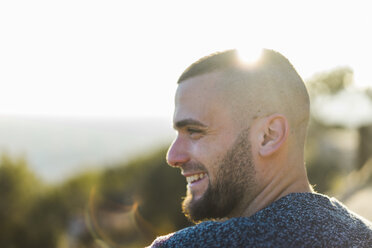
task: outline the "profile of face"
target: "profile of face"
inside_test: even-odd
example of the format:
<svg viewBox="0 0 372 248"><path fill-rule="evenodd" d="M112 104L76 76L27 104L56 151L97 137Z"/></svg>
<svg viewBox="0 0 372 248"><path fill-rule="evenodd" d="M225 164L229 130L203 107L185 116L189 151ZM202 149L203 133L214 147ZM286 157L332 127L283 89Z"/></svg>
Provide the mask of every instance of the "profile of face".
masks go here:
<svg viewBox="0 0 372 248"><path fill-rule="evenodd" d="M237 211L242 204L248 191L254 186L255 172L252 160L251 149L249 138L249 129L239 130L234 123L231 110L224 102L221 97L221 92L217 91L215 72L187 79L179 85L176 94L174 118L174 127L178 133L167 154L167 161L172 166L180 168L187 181L187 194L182 204L185 215L193 222L197 222L207 219L216 219L230 216L232 212Z"/></svg>

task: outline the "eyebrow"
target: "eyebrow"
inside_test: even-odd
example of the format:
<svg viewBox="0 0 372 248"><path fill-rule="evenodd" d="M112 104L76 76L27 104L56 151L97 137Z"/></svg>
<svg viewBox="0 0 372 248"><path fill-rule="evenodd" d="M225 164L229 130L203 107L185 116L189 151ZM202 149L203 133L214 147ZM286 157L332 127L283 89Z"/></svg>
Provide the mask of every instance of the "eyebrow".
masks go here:
<svg viewBox="0 0 372 248"><path fill-rule="evenodd" d="M201 122L194 119L188 118L190 119L186 119L178 121L174 124L174 128L177 129L183 128L183 127L191 125L194 126L207 127L207 125L206 125Z"/></svg>

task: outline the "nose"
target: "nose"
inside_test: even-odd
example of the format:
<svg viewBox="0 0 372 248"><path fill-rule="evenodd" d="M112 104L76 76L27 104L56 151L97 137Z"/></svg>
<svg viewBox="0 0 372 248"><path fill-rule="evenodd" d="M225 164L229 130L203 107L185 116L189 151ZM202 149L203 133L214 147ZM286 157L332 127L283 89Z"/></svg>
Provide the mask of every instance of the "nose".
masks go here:
<svg viewBox="0 0 372 248"><path fill-rule="evenodd" d="M181 138L178 136L173 142L170 147L167 154L167 162L170 166L175 167L179 167L190 160L189 153L188 155L187 145L185 141Z"/></svg>

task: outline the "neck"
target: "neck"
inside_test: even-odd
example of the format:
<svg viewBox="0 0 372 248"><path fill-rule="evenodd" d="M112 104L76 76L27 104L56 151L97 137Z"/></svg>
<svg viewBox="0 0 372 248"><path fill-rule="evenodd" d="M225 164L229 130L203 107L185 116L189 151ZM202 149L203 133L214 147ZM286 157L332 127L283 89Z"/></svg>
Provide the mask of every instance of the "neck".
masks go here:
<svg viewBox="0 0 372 248"><path fill-rule="evenodd" d="M290 170L283 170L272 173L272 178L266 178L266 184L262 184L261 188L256 190L256 195L249 197L242 203L240 208L238 208L231 213L228 217L248 217L254 214L262 209L266 207L275 201L291 193L298 193L313 192L312 188L309 184L306 173L305 168L301 171L294 173L294 167Z"/></svg>

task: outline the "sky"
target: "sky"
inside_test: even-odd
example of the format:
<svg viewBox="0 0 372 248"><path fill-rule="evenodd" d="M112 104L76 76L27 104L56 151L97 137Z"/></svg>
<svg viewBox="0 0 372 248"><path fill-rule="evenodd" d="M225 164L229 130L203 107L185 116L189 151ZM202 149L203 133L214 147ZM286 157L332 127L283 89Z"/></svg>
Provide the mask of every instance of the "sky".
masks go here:
<svg viewBox="0 0 372 248"><path fill-rule="evenodd" d="M370 71L372 52L372 18L369 1L318 1L283 0L279 1L229 1L207 0L169 1L63 0L5 1L0 2L0 115L9 115L111 118L171 118L173 110L173 99L177 79L184 69L199 58L214 52L234 48L245 50L264 47L279 51L289 59L302 77L306 79L319 72L331 70L340 66L350 66L354 71L355 81L359 87L372 87L372 75Z"/></svg>

